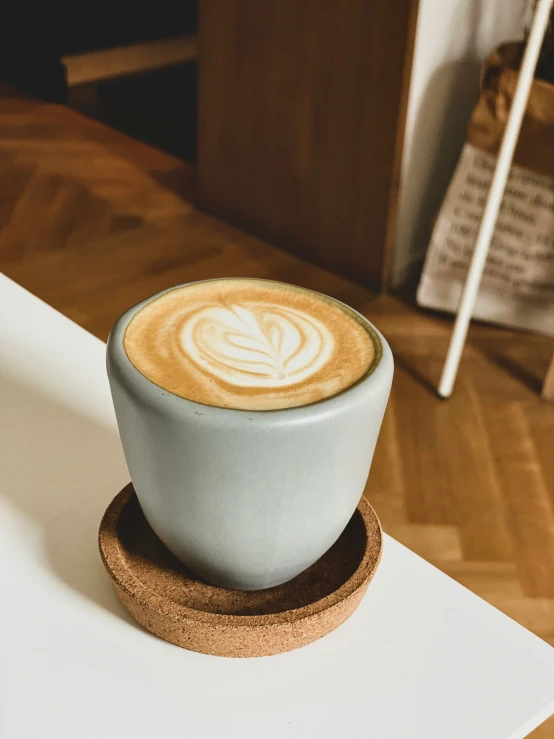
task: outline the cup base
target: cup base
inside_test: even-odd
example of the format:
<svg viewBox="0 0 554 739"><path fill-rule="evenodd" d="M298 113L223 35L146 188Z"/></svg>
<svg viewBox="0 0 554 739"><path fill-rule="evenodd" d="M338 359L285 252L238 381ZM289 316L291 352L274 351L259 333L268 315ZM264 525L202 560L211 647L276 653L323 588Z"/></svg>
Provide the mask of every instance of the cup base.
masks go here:
<svg viewBox="0 0 554 739"><path fill-rule="evenodd" d="M377 568L382 554L383 540L379 519L364 497L343 533L329 551L308 569L289 582L268 589L252 591L231 590L210 585L188 570L162 543L146 521L133 488L130 484L115 497L103 517L99 532L99 545L102 559L120 601L133 618L144 628L168 642L190 650L213 655L231 657L267 656L292 650L314 641L335 629L353 613L361 600Z"/></svg>

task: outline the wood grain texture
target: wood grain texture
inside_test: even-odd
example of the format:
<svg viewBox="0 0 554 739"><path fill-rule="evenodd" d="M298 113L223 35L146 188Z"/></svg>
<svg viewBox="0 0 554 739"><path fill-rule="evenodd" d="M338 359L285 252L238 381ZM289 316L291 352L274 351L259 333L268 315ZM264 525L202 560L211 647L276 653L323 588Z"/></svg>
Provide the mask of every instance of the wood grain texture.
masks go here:
<svg viewBox="0 0 554 739"><path fill-rule="evenodd" d="M407 91L417 4L415 0L384 3L379 0L273 0L261 3L256 0L209 0L200 3L199 50L200 97L199 102L199 189L202 206L260 236L374 288L381 287L387 264L386 249L394 222L393 211L398 180Z"/></svg>
<svg viewBox="0 0 554 739"><path fill-rule="evenodd" d="M553 353L544 381L542 389L542 396L544 400L550 401L554 401L554 353Z"/></svg>
<svg viewBox="0 0 554 739"><path fill-rule="evenodd" d="M540 400L540 388L550 360L552 344L550 339L477 324L471 327L455 393L449 402L439 399L434 392L450 336L451 320L418 310L394 297L375 295L356 284L247 235L197 211L193 204L194 174L185 164L60 107L11 97L0 101L0 267L6 274L104 340L119 313L154 292L185 281L220 276L271 277L319 290L346 302L370 318L387 337L396 359L395 380L366 491L386 530L466 586L554 645L554 407ZM538 738L554 737L553 719L532 735Z"/></svg>

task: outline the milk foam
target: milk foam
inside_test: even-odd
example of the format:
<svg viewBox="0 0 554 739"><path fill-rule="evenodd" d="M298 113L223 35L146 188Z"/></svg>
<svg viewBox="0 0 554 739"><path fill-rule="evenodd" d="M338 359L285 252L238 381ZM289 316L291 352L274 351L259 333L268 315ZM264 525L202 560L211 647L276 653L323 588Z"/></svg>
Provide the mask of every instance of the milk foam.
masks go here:
<svg viewBox="0 0 554 739"><path fill-rule="evenodd" d="M372 369L380 354L379 339L362 319L347 307L326 296L282 283L244 278L212 280L179 287L155 297L134 314L125 330L124 347L128 358L137 370L158 386L186 399L207 405L244 410L275 410L306 405L336 395L357 382Z"/></svg>
<svg viewBox="0 0 554 739"><path fill-rule="evenodd" d="M308 381L311 377L322 369L333 353L335 342L329 330L315 317L294 308L268 304L259 302L246 305L214 306L204 307L186 319L179 338L184 354L204 370L233 385L246 388L274 388L285 387Z"/></svg>

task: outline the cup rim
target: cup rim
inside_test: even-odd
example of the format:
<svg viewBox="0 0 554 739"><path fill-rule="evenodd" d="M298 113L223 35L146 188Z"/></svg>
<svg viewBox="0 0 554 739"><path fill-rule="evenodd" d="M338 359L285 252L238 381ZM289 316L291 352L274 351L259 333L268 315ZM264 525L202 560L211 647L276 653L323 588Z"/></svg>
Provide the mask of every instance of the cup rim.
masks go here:
<svg viewBox="0 0 554 739"><path fill-rule="evenodd" d="M148 297L126 310L115 322L108 338L108 348L114 340L114 333L122 333L118 338L118 348L124 357L125 361L144 382L170 396L191 405L227 414L274 415L301 411L305 409L318 409L339 398L343 398L368 380L382 364L384 352L383 339L367 318L346 303L324 293L291 283L271 279L255 277L215 277L183 283L160 291ZM130 360L124 345L125 334L132 319L146 305L166 294L190 286L210 282L229 281L244 280L281 285L314 294L339 307L353 317L369 335L375 349L375 355L370 365L364 374L354 382L333 395L305 404L280 408L258 409L233 408L204 403L177 394L147 377Z"/></svg>

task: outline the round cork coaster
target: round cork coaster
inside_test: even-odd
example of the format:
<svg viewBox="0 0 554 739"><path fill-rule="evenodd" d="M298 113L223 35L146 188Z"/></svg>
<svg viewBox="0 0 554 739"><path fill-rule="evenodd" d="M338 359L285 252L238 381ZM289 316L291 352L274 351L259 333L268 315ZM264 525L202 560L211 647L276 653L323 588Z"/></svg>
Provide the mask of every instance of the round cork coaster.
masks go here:
<svg viewBox="0 0 554 739"><path fill-rule="evenodd" d="M100 525L99 544L103 561L122 604L139 624L162 639L190 650L218 656L239 657L267 656L292 650L317 640L343 623L356 609L376 570L382 553L382 533L378 517L364 497L342 535L329 551L312 566L289 582L266 590L250 591L228 590L210 585L193 574L162 544L145 519L131 483L119 493L109 506Z"/></svg>

